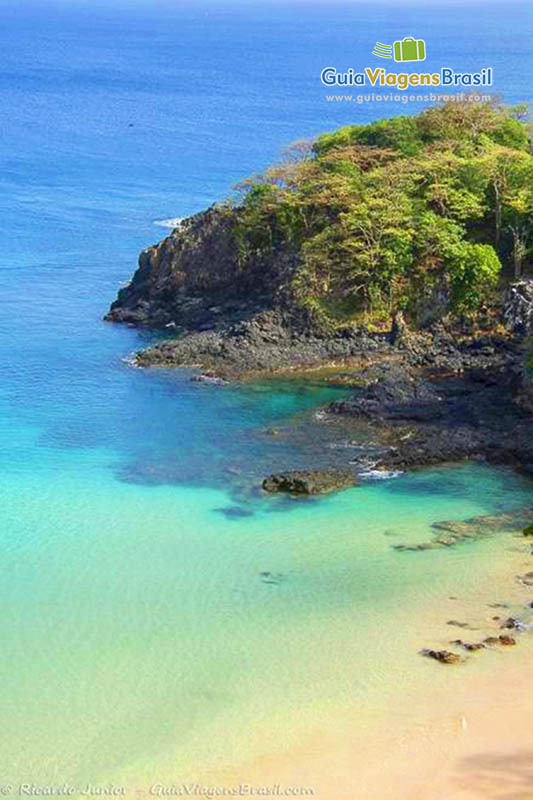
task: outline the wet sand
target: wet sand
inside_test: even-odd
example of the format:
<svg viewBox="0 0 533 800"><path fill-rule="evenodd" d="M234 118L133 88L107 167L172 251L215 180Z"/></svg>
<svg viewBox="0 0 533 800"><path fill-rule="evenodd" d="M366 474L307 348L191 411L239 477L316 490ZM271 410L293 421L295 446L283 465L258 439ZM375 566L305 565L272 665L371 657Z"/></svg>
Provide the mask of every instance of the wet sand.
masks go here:
<svg viewBox="0 0 533 800"><path fill-rule="evenodd" d="M447 666L416 656L420 646L449 647L450 640L480 641L488 634L498 634L500 623L492 617L521 611L526 617L533 612L525 606L533 597L533 592L516 581L516 575L532 569L529 548L517 536L506 536L502 542L501 557L487 568L483 580L473 571L474 586L468 597L451 600L442 595L440 609L435 607L435 595L425 607L423 597L416 619L399 621L398 642L383 645L383 660L394 656L395 646L400 663L408 650L412 653L412 671L399 677L393 699L383 708L361 708L360 714L340 710L319 722L292 747L279 748L239 768L218 773L218 784L231 785L246 782L254 786L308 787L319 800L530 800L533 796L533 693L529 688L533 658L533 631L520 634L506 630L518 640L515 647L494 646L465 656L465 663ZM454 608L454 616L478 630L461 630L442 621ZM510 608L498 610L489 606L503 598Z"/></svg>

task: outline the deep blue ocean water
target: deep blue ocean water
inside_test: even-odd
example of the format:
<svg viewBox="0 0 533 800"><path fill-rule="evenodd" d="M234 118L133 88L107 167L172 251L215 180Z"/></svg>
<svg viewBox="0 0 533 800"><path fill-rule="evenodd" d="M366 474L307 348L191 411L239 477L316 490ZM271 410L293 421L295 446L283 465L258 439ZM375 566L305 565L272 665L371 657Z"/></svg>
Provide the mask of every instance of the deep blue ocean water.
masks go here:
<svg viewBox="0 0 533 800"><path fill-rule="evenodd" d="M305 438L305 415L337 391L291 383L223 389L191 383L190 374L133 370L121 359L150 341L152 334L103 323L102 317L120 285L132 275L139 251L165 234L161 221L195 212L230 193L235 182L275 161L289 142L346 124L420 110L420 104L328 104L318 75L323 67L373 66L372 45L410 34L427 39L428 68L449 64L459 71L494 67L496 91L511 103L531 100L533 14L530 4L424 5L159 3L155 4L43 3L1 3L0 136L0 292L1 378L0 382L1 636L4 646L1 756L21 780L110 779L134 773L136 763L167 764L176 739L191 764L199 725L222 725L226 714L248 714L259 697L290 696L298 661L320 639L324 614L378 600L364 569L370 564L389 583L390 597L409 596L410 583L370 535L394 522L406 533L424 538L426 524L445 515L463 516L525 501L531 486L513 475L476 467L434 472L366 486L351 503L351 492L311 508L279 503L280 515L252 492L242 475L309 459L313 451L284 440L271 442L257 428L281 424L296 414ZM273 662L263 676L245 644L252 641L262 659L289 636L293 622L303 639L283 668ZM296 575L285 609L266 600L258 572L266 569ZM230 518L218 512L243 498L251 517ZM350 525L361 526L360 559L346 566L354 534ZM330 703L345 703L346 675L333 671L337 693ZM334 519L337 539L323 540ZM280 636L278 614L284 614L285 630ZM327 679L318 667L314 680ZM237 700L231 692L242 681Z"/></svg>

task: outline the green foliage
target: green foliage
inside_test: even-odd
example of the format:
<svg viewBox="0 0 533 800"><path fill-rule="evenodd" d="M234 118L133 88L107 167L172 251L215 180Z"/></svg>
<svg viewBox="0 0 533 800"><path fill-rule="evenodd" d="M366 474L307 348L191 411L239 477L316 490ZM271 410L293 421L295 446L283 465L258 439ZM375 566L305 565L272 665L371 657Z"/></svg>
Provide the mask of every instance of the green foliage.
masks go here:
<svg viewBox="0 0 533 800"><path fill-rule="evenodd" d="M275 259L280 252L291 255L297 268L292 273L292 291L299 302L321 311L332 320L361 312L382 313L401 307L415 317L437 294L446 307L442 311L469 314L481 306L497 282L502 266L518 275L527 265L533 246L533 162L523 108L507 110L497 103L450 102L415 117L397 117L365 125L348 126L319 137L312 146L305 142L292 149L286 162L245 183L234 231L242 266L255 257Z"/></svg>
<svg viewBox="0 0 533 800"><path fill-rule="evenodd" d="M474 311L479 307L487 293L487 290L496 285L501 267L500 261L493 247L486 244L473 244L463 240L457 247L447 264L447 270L449 274L452 291L453 307L458 310L464 312Z"/></svg>
<svg viewBox="0 0 533 800"><path fill-rule="evenodd" d="M343 128L334 133L321 136L316 142L315 151L318 155L324 155L332 149L356 145L378 148L391 148L406 156L417 154L421 149L423 144L418 130L417 119L413 117L396 117L376 122L365 126L351 126Z"/></svg>
<svg viewBox="0 0 533 800"><path fill-rule="evenodd" d="M529 525L523 529L523 535L527 537L532 536L533 538L533 524L531 524Z"/></svg>

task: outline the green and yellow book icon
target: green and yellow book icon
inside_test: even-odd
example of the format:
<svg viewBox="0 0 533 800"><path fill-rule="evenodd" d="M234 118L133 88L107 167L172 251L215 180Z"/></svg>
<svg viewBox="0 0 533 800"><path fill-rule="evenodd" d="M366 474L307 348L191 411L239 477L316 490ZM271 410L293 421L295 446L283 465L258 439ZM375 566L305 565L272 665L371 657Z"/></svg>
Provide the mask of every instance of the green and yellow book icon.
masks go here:
<svg viewBox="0 0 533 800"><path fill-rule="evenodd" d="M405 37L403 40L395 41L393 46L394 60L397 62L420 61L424 61L426 57L426 50L425 41L421 39L417 40L411 37Z"/></svg>

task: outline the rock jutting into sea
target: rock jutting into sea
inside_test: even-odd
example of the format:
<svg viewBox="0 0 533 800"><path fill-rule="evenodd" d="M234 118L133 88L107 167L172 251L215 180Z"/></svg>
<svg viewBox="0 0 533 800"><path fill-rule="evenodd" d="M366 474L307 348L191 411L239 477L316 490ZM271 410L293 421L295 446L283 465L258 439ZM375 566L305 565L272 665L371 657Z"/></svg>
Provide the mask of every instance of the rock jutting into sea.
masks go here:
<svg viewBox="0 0 533 800"><path fill-rule="evenodd" d="M357 482L353 470L329 469L327 470L290 471L289 472L274 474L264 480L262 486L265 491L271 493L284 492L296 495L310 495L323 494L356 485Z"/></svg>
<svg viewBox="0 0 533 800"><path fill-rule="evenodd" d="M322 136L299 151L296 157L244 183L242 199L226 201L183 220L159 243L143 251L131 282L120 290L105 319L168 332L169 336L133 356L136 367L193 367L203 371L197 381L207 383L328 367L337 369L351 396L329 406L328 415L363 420L374 427L380 444L388 446L373 467L394 470L472 459L511 465L533 476L533 280L528 276L527 249L511 247L521 227L494 227L504 211L496 203L510 203L509 212L518 213L512 197L497 200L490 188L500 166L493 145L505 146L522 161L530 159L528 131L512 112L496 102L478 108L466 103L448 103L418 115L345 128ZM431 162L438 177L443 154L458 191L443 198L439 181L426 166ZM457 152L469 152L472 170L485 176L473 186ZM454 204L462 192L473 200L471 221ZM528 191L526 170L520 179L516 192ZM423 191L418 184L420 168L429 177ZM345 372L352 372L354 385L350 388ZM386 238L368 234L387 229Z"/></svg>

